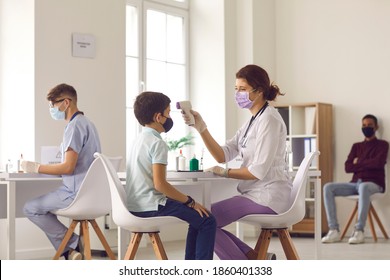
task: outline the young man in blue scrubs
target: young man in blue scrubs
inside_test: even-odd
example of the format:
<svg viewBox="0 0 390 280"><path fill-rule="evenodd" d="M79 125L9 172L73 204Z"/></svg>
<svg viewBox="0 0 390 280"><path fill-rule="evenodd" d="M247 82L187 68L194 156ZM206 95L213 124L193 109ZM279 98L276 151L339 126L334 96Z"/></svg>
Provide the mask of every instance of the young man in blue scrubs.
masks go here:
<svg viewBox="0 0 390 280"><path fill-rule="evenodd" d="M166 95L156 92L144 92L137 96L134 106L134 112L138 121L143 127L142 132L133 144L127 165L127 182L126 186L127 200L127 206L130 212L135 215L141 217L166 216L173 216L188 222L189 226L186 243L185 259L212 259L213 255L216 227L216 222L211 213L200 204L196 202L190 197L180 192L167 182L166 177L166 171L168 152L168 146L162 138L160 134L163 132L167 132L173 127L173 122L170 116L170 100Z"/></svg>
<svg viewBox="0 0 390 280"><path fill-rule="evenodd" d="M52 211L64 208L72 203L89 168L94 159L94 152L101 152L100 142L97 130L94 125L77 107L77 92L72 86L65 84L60 84L50 90L47 96L49 103L50 114L54 120L62 120L66 122L61 149L62 159L61 163L45 165L29 161L23 161L21 164L24 171L30 173L39 173L55 175L61 175L63 180L62 185L56 190L27 202L24 207L24 214L35 224L43 230L55 248L57 250L68 228L58 220L57 216L51 213ZM73 234L64 251L63 256L67 259L73 260L82 258L81 254L76 250L79 240L79 235Z"/></svg>

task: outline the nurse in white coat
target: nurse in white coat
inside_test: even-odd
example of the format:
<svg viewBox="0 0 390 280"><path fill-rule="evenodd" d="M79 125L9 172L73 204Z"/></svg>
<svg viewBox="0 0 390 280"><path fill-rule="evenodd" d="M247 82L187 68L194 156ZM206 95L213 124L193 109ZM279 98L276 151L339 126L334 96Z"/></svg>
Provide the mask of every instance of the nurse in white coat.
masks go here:
<svg viewBox="0 0 390 280"><path fill-rule="evenodd" d="M287 168L285 158L287 129L284 122L278 111L267 103L276 99L277 95L282 95L276 85L270 83L269 77L266 71L257 65L247 65L238 71L236 75L235 98L238 106L243 109L249 109L252 115L251 119L240 128L232 139L228 140L224 146L220 146L211 135L200 114L196 111L192 111L195 118L195 127L200 134L208 150L218 163L229 162L238 156L242 157L242 164L240 168L234 169L225 169L219 166L212 167L211 171L217 175L240 180L237 189L242 194L213 204L211 210L217 221L215 252L220 259L255 259L257 254L254 250L234 235L222 228L248 214L276 214L286 211L289 206L289 200L292 184L286 172ZM184 119L188 123L189 119L183 114Z"/></svg>

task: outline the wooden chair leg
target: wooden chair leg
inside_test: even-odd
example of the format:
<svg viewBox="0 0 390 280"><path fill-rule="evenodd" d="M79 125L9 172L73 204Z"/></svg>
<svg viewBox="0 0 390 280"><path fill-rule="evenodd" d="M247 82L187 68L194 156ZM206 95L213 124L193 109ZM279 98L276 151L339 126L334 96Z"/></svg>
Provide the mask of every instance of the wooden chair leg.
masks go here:
<svg viewBox="0 0 390 280"><path fill-rule="evenodd" d="M79 221L73 220L67 231L56 253L53 258L53 260L58 260L59 258L63 252L74 231Z"/></svg>
<svg viewBox="0 0 390 280"><path fill-rule="evenodd" d="M284 251L287 259L290 260L299 260L299 257L295 247L293 243L290 235L287 229L278 229L277 232Z"/></svg>
<svg viewBox="0 0 390 280"><path fill-rule="evenodd" d="M166 260L168 259L158 232L153 232L155 233L149 233L149 236L153 246L156 257L160 260Z"/></svg>
<svg viewBox="0 0 390 280"><path fill-rule="evenodd" d="M143 233L133 233L131 239L126 253L124 257L124 260L134 260L135 256L139 246L140 242L142 238Z"/></svg>
<svg viewBox="0 0 390 280"><path fill-rule="evenodd" d="M92 259L91 252L90 242L89 227L87 219L80 222L82 223L81 224L84 241L84 258L88 260L90 260Z"/></svg>
<svg viewBox="0 0 390 280"><path fill-rule="evenodd" d="M340 239L342 240L344 237L349 228L351 223L357 212L358 208L358 203L357 201L354 209L351 215L350 216L350 217L341 234Z"/></svg>
<svg viewBox="0 0 390 280"><path fill-rule="evenodd" d="M380 220L374 207L371 204L370 209L370 211L372 214L378 225L381 230L382 233L385 238L385 239L389 239L389 238L384 227L383 226L383 225Z"/></svg>
<svg viewBox="0 0 390 280"><path fill-rule="evenodd" d="M103 234L95 220L89 220L89 221L94 229L105 250L111 260L115 260L116 258L110 247L105 238Z"/></svg>
<svg viewBox="0 0 390 280"><path fill-rule="evenodd" d="M372 235L375 242L377 242L377 236L376 234L374 225L371 213L371 209L369 209L367 217L368 217L368 224L369 224Z"/></svg>
<svg viewBox="0 0 390 280"><path fill-rule="evenodd" d="M265 260L266 258L267 252L271 239L273 230L271 229L262 229L259 237L254 250L258 253L257 260Z"/></svg>

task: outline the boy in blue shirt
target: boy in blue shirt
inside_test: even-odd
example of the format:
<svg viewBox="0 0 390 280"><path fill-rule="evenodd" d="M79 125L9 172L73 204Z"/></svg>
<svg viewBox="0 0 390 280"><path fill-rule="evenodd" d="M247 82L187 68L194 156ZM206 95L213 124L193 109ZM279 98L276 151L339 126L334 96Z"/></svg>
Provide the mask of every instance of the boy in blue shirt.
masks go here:
<svg viewBox="0 0 390 280"><path fill-rule="evenodd" d="M166 216L173 216L181 219L189 223L189 226L186 243L185 260L198 259L212 259L213 255L216 227L216 223L215 219L205 207L195 201L190 197L180 192L167 182L166 177L166 171L168 152L168 146L162 138L160 134L163 132L167 132L173 127L173 122L170 116L170 104L171 100L166 95L156 92L144 92L137 96L134 105L134 113L138 121L143 127L142 132L132 145L127 166L127 182L126 186L127 200L127 206L130 212L135 215L141 217Z"/></svg>

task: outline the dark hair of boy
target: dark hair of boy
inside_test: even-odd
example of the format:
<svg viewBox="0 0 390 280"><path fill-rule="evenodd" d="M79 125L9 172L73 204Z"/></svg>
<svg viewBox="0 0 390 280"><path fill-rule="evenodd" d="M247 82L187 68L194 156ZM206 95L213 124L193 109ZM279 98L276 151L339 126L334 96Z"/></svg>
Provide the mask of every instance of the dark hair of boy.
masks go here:
<svg viewBox="0 0 390 280"><path fill-rule="evenodd" d="M142 93L138 95L134 103L134 112L135 116L139 123L143 126L146 124L152 123L154 120L154 115L157 113L163 113L165 109L169 106L171 102L170 98L163 94L164 93L147 91Z"/></svg>

